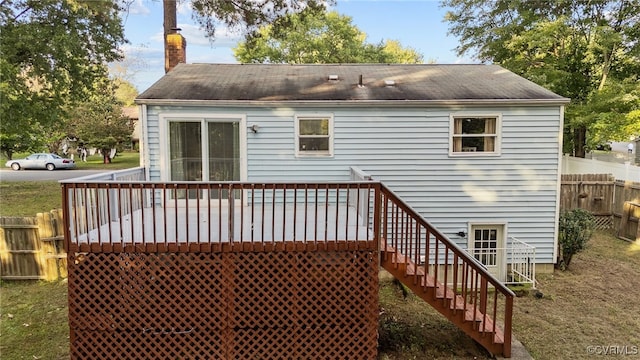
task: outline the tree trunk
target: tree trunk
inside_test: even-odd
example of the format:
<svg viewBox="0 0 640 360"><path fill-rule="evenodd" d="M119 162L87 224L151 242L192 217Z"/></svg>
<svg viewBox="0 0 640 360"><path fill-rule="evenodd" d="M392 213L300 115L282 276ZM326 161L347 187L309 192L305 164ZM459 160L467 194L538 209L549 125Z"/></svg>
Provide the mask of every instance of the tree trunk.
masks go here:
<svg viewBox="0 0 640 360"><path fill-rule="evenodd" d="M586 138L586 126L579 126L573 129L574 143L574 156L576 157L585 158Z"/></svg>
<svg viewBox="0 0 640 360"><path fill-rule="evenodd" d="M177 26L176 5L177 0L163 0L163 8L164 18L163 27L165 39L167 34L174 33Z"/></svg>
<svg viewBox="0 0 640 360"><path fill-rule="evenodd" d="M165 73L169 72L169 65L168 61L169 57L167 42L167 35L171 34L176 32L177 25L176 6L176 0L163 0L163 4L164 20L163 24L164 36L165 67Z"/></svg>
<svg viewBox="0 0 640 360"><path fill-rule="evenodd" d="M108 149L103 149L102 148L101 153L103 157L103 163L105 164L109 164L111 163L110 152L112 150Z"/></svg>

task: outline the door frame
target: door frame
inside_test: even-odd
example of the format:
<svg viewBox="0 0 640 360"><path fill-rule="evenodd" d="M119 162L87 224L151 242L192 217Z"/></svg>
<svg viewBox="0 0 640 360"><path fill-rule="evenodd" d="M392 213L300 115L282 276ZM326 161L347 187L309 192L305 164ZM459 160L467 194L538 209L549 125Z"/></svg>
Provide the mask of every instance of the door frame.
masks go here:
<svg viewBox="0 0 640 360"><path fill-rule="evenodd" d="M505 221L469 221L467 235L468 241L467 248L473 252L469 253L475 258L473 251L475 250L475 245L474 230L478 227L486 228L489 227L494 227L498 229L496 249L496 265L494 266L483 264L490 273L503 282L506 281L507 267L507 243L508 223Z"/></svg>
<svg viewBox="0 0 640 360"><path fill-rule="evenodd" d="M237 122L239 127L238 137L239 135L240 173L240 177L239 181L247 181L247 135L246 116L241 114L220 114L198 113L161 113L159 116L159 127L160 177L161 181L166 182L171 182L170 175L171 171L170 156L169 152L170 148L169 143L170 139L169 128L169 123L174 121L179 122L199 122L201 125L202 149L203 159L208 158L206 123L211 122ZM215 201L211 201L211 205L219 203L217 199ZM172 200L165 203L168 205L175 202ZM203 174L206 172L206 166L203 170ZM226 206L226 199L224 203Z"/></svg>

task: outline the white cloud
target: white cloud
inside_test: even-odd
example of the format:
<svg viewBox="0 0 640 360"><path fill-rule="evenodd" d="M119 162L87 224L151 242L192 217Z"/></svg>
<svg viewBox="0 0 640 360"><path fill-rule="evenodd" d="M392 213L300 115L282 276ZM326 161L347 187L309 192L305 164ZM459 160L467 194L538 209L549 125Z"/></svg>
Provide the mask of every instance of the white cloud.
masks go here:
<svg viewBox="0 0 640 360"><path fill-rule="evenodd" d="M136 45L126 44L121 47L121 50L124 52L125 56L129 56L133 55L138 56L138 55L147 56L152 55L163 54L164 49L160 48L155 48L151 47L147 44L140 44Z"/></svg>
<svg viewBox="0 0 640 360"><path fill-rule="evenodd" d="M205 32L199 26L191 24L180 24L181 33L187 41L187 45L207 46L211 46L234 47L241 38L239 35L231 31L225 27L219 27L216 29L215 38L213 42L208 38L206 36Z"/></svg>
<svg viewBox="0 0 640 360"><path fill-rule="evenodd" d="M192 54L187 53L187 63L237 63L236 59L233 57L233 53L230 48L222 47L218 48L214 47L207 50L202 50Z"/></svg>
<svg viewBox="0 0 640 360"><path fill-rule="evenodd" d="M187 46L194 45L209 45L210 41L205 37L205 33L197 25L189 24L178 24L181 29L180 33L184 36L187 42Z"/></svg>
<svg viewBox="0 0 640 360"><path fill-rule="evenodd" d="M144 5L143 0L134 0L128 7L128 13L131 15L148 15L152 12L151 11L148 7Z"/></svg>
<svg viewBox="0 0 640 360"><path fill-rule="evenodd" d="M475 59L462 57L457 57L455 61L452 63L457 64L481 64L481 62Z"/></svg>
<svg viewBox="0 0 640 360"><path fill-rule="evenodd" d="M163 31L161 28L160 30L156 32L148 38L152 41L152 42L158 44L162 44L163 47L164 45L164 38Z"/></svg>
<svg viewBox="0 0 640 360"><path fill-rule="evenodd" d="M190 16L192 12L192 10L191 1L179 1L177 4L176 10L177 14L182 15L186 15Z"/></svg>

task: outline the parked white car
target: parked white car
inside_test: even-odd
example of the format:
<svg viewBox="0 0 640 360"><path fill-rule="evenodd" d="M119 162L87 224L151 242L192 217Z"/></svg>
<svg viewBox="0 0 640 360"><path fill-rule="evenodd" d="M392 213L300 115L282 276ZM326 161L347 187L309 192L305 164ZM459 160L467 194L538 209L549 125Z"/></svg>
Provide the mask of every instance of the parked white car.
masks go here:
<svg viewBox="0 0 640 360"><path fill-rule="evenodd" d="M75 167L75 160L63 158L55 154L43 153L34 153L23 159L13 159L6 162L5 166L17 171L21 169L44 169L48 170L63 169L71 169Z"/></svg>

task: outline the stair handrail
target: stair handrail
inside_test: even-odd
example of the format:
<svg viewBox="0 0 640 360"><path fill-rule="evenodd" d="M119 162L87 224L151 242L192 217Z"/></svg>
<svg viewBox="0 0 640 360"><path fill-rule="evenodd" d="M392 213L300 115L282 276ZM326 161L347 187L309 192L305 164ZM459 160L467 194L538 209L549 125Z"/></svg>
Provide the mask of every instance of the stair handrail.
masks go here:
<svg viewBox="0 0 640 360"><path fill-rule="evenodd" d="M450 249L456 253L461 258L469 262L480 273L489 278L490 283L496 287L501 292L505 295L514 296L515 298L515 293L491 274L489 272L485 266L474 257L463 250L435 227L420 214L404 201L383 183L381 183L381 191L391 199L405 211L411 215L425 227L429 229L432 234L441 239L445 243L450 246Z"/></svg>
<svg viewBox="0 0 640 360"><path fill-rule="evenodd" d="M505 298L504 313L504 341L503 356L507 357L511 357L512 323L514 292L492 275L484 266L480 266L477 259L463 250L446 236L434 227L420 214L398 196L382 182L380 188L381 194L380 199L381 203L385 198L392 202L408 215L421 226L425 228L435 239L446 246L445 255L450 250L456 256L473 269L481 277L481 289L475 289L480 291L480 302L486 306L486 302L487 282L493 285L495 290L502 294ZM380 226L384 227L388 222L386 218L388 215L386 210L381 210L379 213L381 218L380 222ZM381 228L379 232L385 240L385 247L388 246L386 234L386 231ZM411 246L415 246L414 249L419 249L419 243L414 245L409 244L411 252ZM435 271L436 273L435 278L437 282L437 266ZM445 266L445 277L447 277L447 270ZM494 314L497 309L494 304ZM436 241L436 252L438 243ZM493 319L495 327L495 316ZM396 254L399 250L395 249ZM383 204L382 208L386 209ZM413 239L420 241L421 239ZM405 257L405 261L409 260Z"/></svg>

